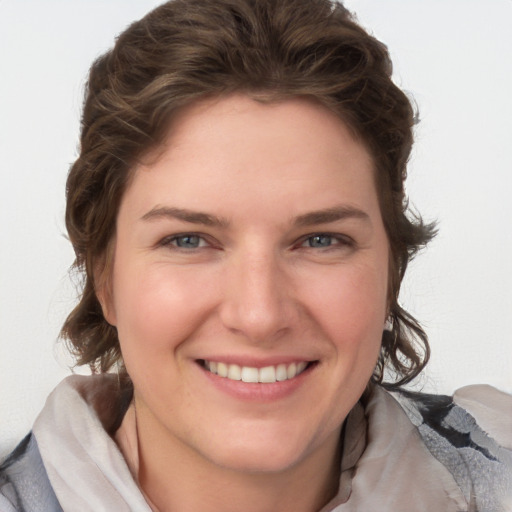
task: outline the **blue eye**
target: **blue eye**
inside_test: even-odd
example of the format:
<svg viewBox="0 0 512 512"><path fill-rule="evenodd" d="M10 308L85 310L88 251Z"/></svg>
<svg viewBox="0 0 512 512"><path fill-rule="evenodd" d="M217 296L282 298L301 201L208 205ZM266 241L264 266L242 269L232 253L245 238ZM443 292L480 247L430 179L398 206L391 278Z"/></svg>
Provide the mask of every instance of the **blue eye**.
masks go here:
<svg viewBox="0 0 512 512"><path fill-rule="evenodd" d="M331 246L333 243L333 238L331 235L323 234L320 234L309 237L305 242L309 247L316 248L323 248Z"/></svg>
<svg viewBox="0 0 512 512"><path fill-rule="evenodd" d="M201 246L203 241L200 236L196 235L189 234L185 235L179 236L173 238L172 241L176 246L180 248L191 249L195 249Z"/></svg>

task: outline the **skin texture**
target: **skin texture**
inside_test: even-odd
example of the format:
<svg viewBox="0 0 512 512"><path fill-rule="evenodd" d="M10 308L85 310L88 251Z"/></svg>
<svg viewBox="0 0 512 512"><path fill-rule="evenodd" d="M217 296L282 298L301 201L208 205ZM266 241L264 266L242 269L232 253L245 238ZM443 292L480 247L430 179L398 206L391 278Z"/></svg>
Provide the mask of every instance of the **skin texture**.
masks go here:
<svg viewBox="0 0 512 512"><path fill-rule="evenodd" d="M111 290L102 297L107 320L117 327L125 365L134 383L141 466L138 480L159 510L298 510L317 510L335 493L339 451L338 442L343 420L364 391L377 359L387 306L388 270L388 243L379 208L370 154L333 113L309 100L299 99L264 105L243 95L193 103L174 118L163 147L140 164L122 202L118 217ZM292 383L227 385L225 380L211 375L198 362L205 359L261 367L279 362L306 361L315 363ZM328 210L330 215L310 213ZM189 215L200 211L208 216Z"/></svg>

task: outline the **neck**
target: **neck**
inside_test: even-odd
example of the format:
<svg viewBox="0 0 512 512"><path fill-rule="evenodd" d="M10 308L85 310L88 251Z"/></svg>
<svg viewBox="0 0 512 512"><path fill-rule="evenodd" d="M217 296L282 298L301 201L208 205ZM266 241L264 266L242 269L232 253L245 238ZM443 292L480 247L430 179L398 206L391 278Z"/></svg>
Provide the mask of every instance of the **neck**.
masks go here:
<svg viewBox="0 0 512 512"><path fill-rule="evenodd" d="M160 436L153 423L138 416L139 473L138 477L140 485L158 511L203 512L255 512L282 511L309 512L319 510L336 495L339 483L340 459L340 431L334 432L325 444L292 466L280 471L266 472L241 471L219 466L164 431L165 436Z"/></svg>

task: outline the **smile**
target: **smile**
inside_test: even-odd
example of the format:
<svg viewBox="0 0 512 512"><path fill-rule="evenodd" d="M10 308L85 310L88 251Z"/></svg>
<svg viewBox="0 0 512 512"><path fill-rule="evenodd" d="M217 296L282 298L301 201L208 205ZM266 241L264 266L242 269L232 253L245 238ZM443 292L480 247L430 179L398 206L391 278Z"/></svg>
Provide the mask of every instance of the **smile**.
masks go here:
<svg viewBox="0 0 512 512"><path fill-rule="evenodd" d="M304 361L287 364L281 364L273 366L268 366L260 368L244 366L233 364L203 360L202 365L208 371L221 377L236 381L242 381L248 383L273 383L286 381L292 379L302 373L307 368L308 363Z"/></svg>

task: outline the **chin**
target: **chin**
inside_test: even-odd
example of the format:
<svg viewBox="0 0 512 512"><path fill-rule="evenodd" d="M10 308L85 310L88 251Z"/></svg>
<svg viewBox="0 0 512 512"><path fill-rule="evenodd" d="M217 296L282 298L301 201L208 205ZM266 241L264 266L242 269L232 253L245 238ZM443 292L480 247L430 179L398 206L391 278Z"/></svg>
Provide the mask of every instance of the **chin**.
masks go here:
<svg viewBox="0 0 512 512"><path fill-rule="evenodd" d="M286 432L280 432L276 429L259 427L250 429L251 434L238 436L222 433L222 444L212 443L204 450L202 455L209 459L214 465L237 472L256 473L277 473L286 471L298 465L304 460L310 457L315 452L321 449L320 444L329 444L324 440L312 439L306 433L290 432L289 424ZM219 449L212 449L215 445ZM334 439L339 439L337 435Z"/></svg>

